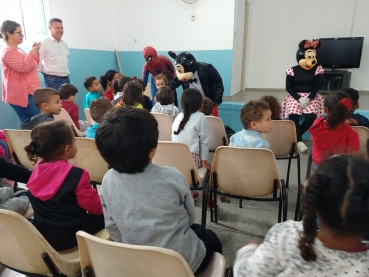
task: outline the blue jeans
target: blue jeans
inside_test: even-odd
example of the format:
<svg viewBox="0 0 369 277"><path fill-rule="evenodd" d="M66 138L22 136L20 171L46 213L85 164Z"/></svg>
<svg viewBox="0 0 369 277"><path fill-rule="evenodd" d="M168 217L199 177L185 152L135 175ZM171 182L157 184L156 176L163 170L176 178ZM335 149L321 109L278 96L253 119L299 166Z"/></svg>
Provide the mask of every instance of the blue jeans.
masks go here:
<svg viewBox="0 0 369 277"><path fill-rule="evenodd" d="M64 78L53 76L43 74L45 83L46 88L47 87L52 88L58 91L61 85L66 83L70 83L70 81L69 76L65 78Z"/></svg>
<svg viewBox="0 0 369 277"><path fill-rule="evenodd" d="M153 107L155 104L155 97L157 92L157 88L155 84L154 77L153 75L151 78L151 87L152 101Z"/></svg>
<svg viewBox="0 0 369 277"><path fill-rule="evenodd" d="M26 108L12 104L9 104L14 110L17 114L21 123L25 121L27 119L35 115L40 114L40 110L38 108L34 103L33 99L33 95L29 94L28 95L28 103L27 108Z"/></svg>

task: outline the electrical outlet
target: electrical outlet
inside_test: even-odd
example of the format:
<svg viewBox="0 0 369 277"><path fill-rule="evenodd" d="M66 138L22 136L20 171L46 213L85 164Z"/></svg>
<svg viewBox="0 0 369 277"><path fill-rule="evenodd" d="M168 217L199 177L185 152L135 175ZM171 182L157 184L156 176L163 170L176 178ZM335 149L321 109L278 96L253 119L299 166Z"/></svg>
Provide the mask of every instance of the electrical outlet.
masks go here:
<svg viewBox="0 0 369 277"><path fill-rule="evenodd" d="M191 21L195 21L196 19L196 13L192 13L191 16Z"/></svg>

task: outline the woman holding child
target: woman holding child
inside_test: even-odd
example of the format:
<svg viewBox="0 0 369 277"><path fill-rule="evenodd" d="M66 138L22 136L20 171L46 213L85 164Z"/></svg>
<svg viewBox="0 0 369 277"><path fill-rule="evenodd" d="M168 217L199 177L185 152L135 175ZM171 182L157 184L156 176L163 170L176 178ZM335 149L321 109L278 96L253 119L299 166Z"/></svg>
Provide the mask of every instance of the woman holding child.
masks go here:
<svg viewBox="0 0 369 277"><path fill-rule="evenodd" d="M30 51L27 55L18 45L22 43L24 35L19 24L13 21L5 20L0 27L0 33L6 45L2 48L1 56L2 74L3 78L2 87L2 100L10 105L18 115L20 122L22 122L35 115L41 113L35 105L33 101L33 96L34 90L40 86L40 80L38 76L37 70L40 58L39 57L39 53L40 43L34 43Z"/></svg>

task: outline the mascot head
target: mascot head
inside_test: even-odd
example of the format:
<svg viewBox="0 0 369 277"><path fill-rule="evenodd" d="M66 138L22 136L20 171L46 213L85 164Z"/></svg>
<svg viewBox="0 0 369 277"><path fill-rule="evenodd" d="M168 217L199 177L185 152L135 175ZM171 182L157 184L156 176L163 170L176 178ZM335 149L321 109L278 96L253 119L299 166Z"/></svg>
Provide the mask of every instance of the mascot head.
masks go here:
<svg viewBox="0 0 369 277"><path fill-rule="evenodd" d="M152 62L154 59L154 62L157 58L158 57L157 54L156 50L153 47L149 46L148 46L143 49L143 54L146 61L147 62Z"/></svg>
<svg viewBox="0 0 369 277"><path fill-rule="evenodd" d="M193 55L191 53L187 52L183 52L178 55L171 51L167 53L175 60L174 62L178 80L181 81L186 81L190 80L190 79L196 71L197 69L197 62Z"/></svg>
<svg viewBox="0 0 369 277"><path fill-rule="evenodd" d="M303 40L298 45L299 49L297 51L296 55L296 59L298 63L303 69L308 70L312 69L317 63L316 54L316 49L318 49L319 48L321 44L319 40L315 40L311 41L307 40Z"/></svg>

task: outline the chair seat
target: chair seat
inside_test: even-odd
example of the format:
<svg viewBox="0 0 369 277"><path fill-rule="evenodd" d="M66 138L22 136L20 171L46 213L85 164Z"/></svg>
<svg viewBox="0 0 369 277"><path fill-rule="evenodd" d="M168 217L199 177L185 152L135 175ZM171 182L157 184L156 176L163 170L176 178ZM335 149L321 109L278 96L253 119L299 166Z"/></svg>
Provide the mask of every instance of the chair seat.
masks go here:
<svg viewBox="0 0 369 277"><path fill-rule="evenodd" d="M110 234L108 233L106 229L104 229L98 232L99 233L94 234L94 236L105 240L111 240Z"/></svg>
<svg viewBox="0 0 369 277"><path fill-rule="evenodd" d="M73 248L60 251L57 251L57 253L63 257L65 259L71 261L77 259L79 259L79 251L78 246L77 246Z"/></svg>
<svg viewBox="0 0 369 277"><path fill-rule="evenodd" d="M207 169L205 168L201 168L203 167L197 169L197 170L199 177L199 186L202 186L204 182L207 172Z"/></svg>
<svg viewBox="0 0 369 277"><path fill-rule="evenodd" d="M225 260L224 256L217 252L215 252L212 257L212 258L209 263L205 270L200 273L201 274L196 275L196 277L209 277L207 276L216 277L221 277L225 276L226 266Z"/></svg>

